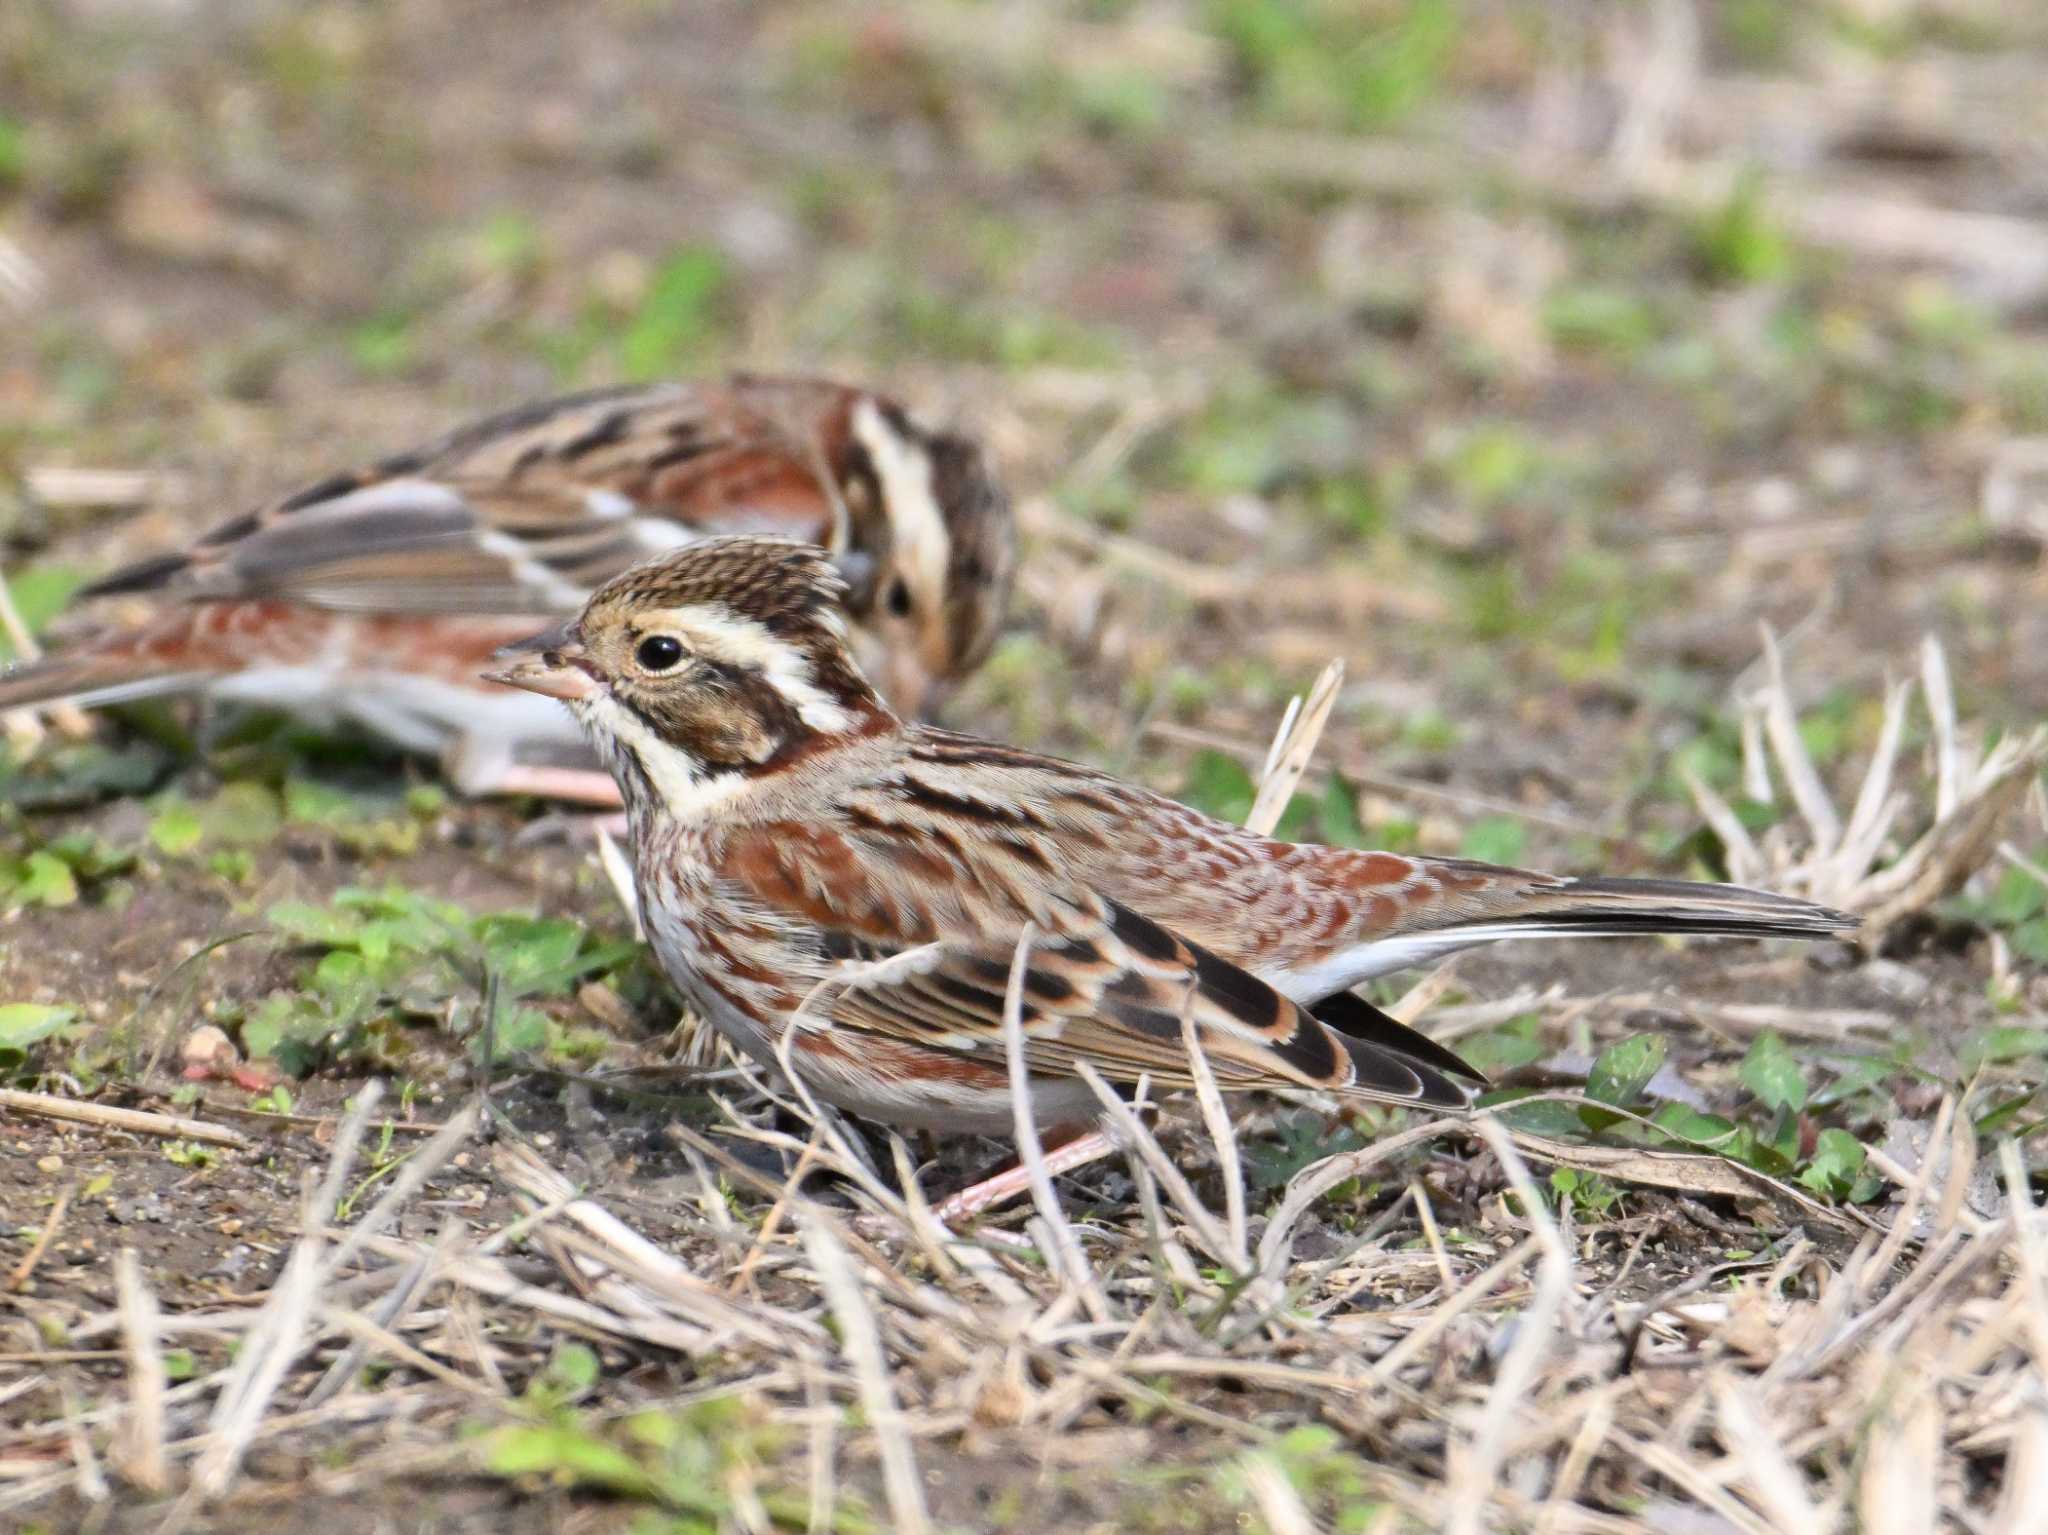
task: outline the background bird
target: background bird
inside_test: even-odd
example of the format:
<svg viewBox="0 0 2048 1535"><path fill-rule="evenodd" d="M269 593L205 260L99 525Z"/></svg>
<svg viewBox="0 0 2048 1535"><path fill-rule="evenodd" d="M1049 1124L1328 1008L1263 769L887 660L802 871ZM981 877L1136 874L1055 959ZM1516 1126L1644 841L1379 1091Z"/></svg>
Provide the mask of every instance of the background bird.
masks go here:
<svg viewBox="0 0 2048 1535"><path fill-rule="evenodd" d="M777 539L710 539L612 579L571 622L525 643L501 680L566 702L619 782L633 830L641 913L661 964L698 1012L745 1051L787 1064L818 1098L885 1122L925 1129L1003 1133L1013 1122L1001 1016L1014 953L1029 933L1021 996L1033 1115L1051 1131L1085 1127L1097 1113L1081 1064L1115 1082L1187 1083L1186 1017L1224 1088L1294 1086L1451 1109L1468 1104L1478 1073L1350 990L1365 980L1470 946L1516 937L1661 933L1818 938L1853 930L1857 919L1807 902L1737 887L1656 879L1560 877L1483 863L1289 843L1258 835L1087 767L900 720L863 676L845 640L838 573L815 550Z"/></svg>
<svg viewBox="0 0 2048 1535"><path fill-rule="evenodd" d="M533 628L533 615L575 611L595 586L641 559L713 533L772 533L818 545L837 559L862 655L897 708L919 714L938 683L962 676L987 654L1006 611L1015 557L1010 505L981 448L966 436L926 429L884 395L818 380L737 375L726 381L605 389L541 402L463 426L432 443L329 478L216 528L187 549L140 561L87 587L82 596L146 595L168 607L137 629L99 628L76 636L49 659L0 674L0 711L65 698L90 705L186 691L360 725L403 749L438 755L465 793L521 792L613 804L611 777L594 769L563 711L479 677L492 652Z"/></svg>

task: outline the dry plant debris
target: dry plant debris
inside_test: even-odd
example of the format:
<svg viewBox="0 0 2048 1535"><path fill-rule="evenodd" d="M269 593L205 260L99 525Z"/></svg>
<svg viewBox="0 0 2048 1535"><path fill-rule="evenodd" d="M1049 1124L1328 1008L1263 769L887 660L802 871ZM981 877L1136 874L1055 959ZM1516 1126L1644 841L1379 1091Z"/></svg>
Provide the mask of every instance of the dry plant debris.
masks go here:
<svg viewBox="0 0 2048 1535"><path fill-rule="evenodd" d="M1666 1216L1625 1231L1578 1228L1540 1194L1509 1137L1491 1120L1430 1122L1302 1172L1245 1241L1233 1213L1204 1206L1141 1123L1128 1123L1138 1200L1129 1218L1034 1216L1022 1245L945 1231L864 1165L812 1140L809 1166L841 1174L852 1191L850 1212L783 1186L786 1225L755 1236L746 1293L719 1284L734 1252L725 1188L705 1171L688 1237L657 1246L517 1142L497 1147L490 1163L526 1212L503 1224L401 1240L389 1226L472 1140L467 1115L419 1150L384 1196L349 1226L332 1217L377 1112L372 1090L340 1126L298 1242L267 1292L206 1313L164 1314L127 1258L118 1308L71 1323L67 1348L119 1339L128 1394L0 1443L0 1511L26 1509L64 1487L103 1502L97 1444L116 1473L149 1492L182 1486L168 1529L247 1484L246 1457L261 1443L391 1421L381 1448L307 1473L306 1496L336 1496L428 1461L594 1478L608 1430L546 1385L548 1357L587 1339L617 1368L687 1360L688 1391L635 1404L642 1416L729 1397L808 1447L811 1508L790 1514L791 1529L864 1506L840 1481L873 1457L892 1530L938 1528L925 1503L929 1458L948 1446L1011 1444L1058 1464L1058 1448L1137 1408L1183 1418L1238 1446L1244 1487L1274 1529L1297 1517L1302 1457L1340 1461L1364 1498L1419 1528L1605 1530L1665 1526L1685 1504L1741 1531L1836 1530L1854 1508L1870 1528L2027 1528L2048 1508L2043 1371L2048 1365L2048 1224L2011 1146L2003 1154L2006 1214L1972 1222L1957 1194L1961 1160L1915 1199L1938 1217L1913 1243L1873 1230L1848 1251L1793 1226L1776 1242L1661 1289L1627 1281ZM1505 1176L1458 1247L1416 1264L1389 1230L1315 1236L1316 1194L1426 1145L1476 1137ZM170 1386L163 1355L171 1339L236 1341L233 1362ZM464 1417L495 1426L479 1440L428 1447L398 1427ZM855 1406L860 1427L798 1435ZM1258 1414L1222 1409L1216 1393L1249 1394ZM1267 1427L1287 1416L1335 1434ZM551 1279L514 1254L546 1253ZM648 1500L675 1502L650 1472Z"/></svg>
<svg viewBox="0 0 2048 1535"><path fill-rule="evenodd" d="M1911 679L1888 687L1880 738L1845 820L1803 741L1778 639L1764 630L1765 679L1743 698L1744 783L1754 800L1773 801L1773 763L1799 816L1754 838L1729 803L1694 775L1687 782L1701 813L1723 842L1732 880L1798 894L1863 915L1875 932L1954 893L1995 858L2005 824L2039 788L2048 753L2048 727L2004 736L1987 746L1959 723L1945 650L1933 635L1923 640L1918 688L1929 721L1932 795L1915 795L1895 783L1904 749L1907 715L1917 688ZM1912 831L1899 825L1914 805L1931 801L1931 818Z"/></svg>

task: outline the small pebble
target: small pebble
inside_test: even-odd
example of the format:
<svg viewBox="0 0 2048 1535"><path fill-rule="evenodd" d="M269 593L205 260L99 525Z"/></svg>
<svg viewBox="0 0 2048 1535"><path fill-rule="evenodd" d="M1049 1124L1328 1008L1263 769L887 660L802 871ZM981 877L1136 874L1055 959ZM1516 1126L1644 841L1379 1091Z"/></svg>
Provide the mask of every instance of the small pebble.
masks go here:
<svg viewBox="0 0 2048 1535"><path fill-rule="evenodd" d="M61 1157L54 1155L47 1155L38 1159L36 1165L38 1170L45 1174L55 1174L62 1171L64 1165Z"/></svg>

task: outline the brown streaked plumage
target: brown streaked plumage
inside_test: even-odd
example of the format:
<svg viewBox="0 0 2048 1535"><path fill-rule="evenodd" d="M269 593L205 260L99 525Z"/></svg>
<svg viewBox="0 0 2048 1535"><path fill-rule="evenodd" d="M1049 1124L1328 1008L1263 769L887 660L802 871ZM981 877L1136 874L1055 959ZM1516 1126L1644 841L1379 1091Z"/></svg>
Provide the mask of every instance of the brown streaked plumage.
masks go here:
<svg viewBox="0 0 2048 1535"><path fill-rule="evenodd" d="M567 766L583 755L579 735L560 710L478 679L496 649L532 631L533 615L576 612L592 589L650 555L707 535L762 532L819 545L839 560L862 653L898 708L920 712L933 684L961 676L985 656L1005 613L1015 558L1010 506L981 449L967 437L921 428L895 403L873 392L810 379L737 376L725 381L612 388L541 402L461 427L431 444L322 481L223 525L185 550L132 564L87 588L85 596L148 595L171 605L141 629L88 633L43 662L0 674L0 710L67 697L90 703L186 689L359 722L404 748L442 754L458 786L475 793L523 790L608 800L616 794L605 774Z"/></svg>
<svg viewBox="0 0 2048 1535"><path fill-rule="evenodd" d="M1733 887L1652 880L1562 878L1484 864L1290 844L1259 836L1092 769L897 720L848 658L832 569L815 551L769 539L711 540L619 577L596 593L578 620L526 643L502 680L567 702L620 782L633 830L642 915L663 967L711 1024L763 1060L783 1046L810 1091L845 1108L910 1127L1003 1132L1012 1120L1000 1025L1007 978L1020 935L1033 931L1021 998L1034 1113L1047 1126L1089 1122L1096 1106L1077 1069L1084 1061L1113 1081L1188 1082L1181 1018L1190 1016L1224 1087L1302 1086L1450 1109L1465 1106L1477 1073L1349 991L1361 980L1472 944L1516 936L1658 932L1814 937L1853 929L1855 919L1796 900Z"/></svg>

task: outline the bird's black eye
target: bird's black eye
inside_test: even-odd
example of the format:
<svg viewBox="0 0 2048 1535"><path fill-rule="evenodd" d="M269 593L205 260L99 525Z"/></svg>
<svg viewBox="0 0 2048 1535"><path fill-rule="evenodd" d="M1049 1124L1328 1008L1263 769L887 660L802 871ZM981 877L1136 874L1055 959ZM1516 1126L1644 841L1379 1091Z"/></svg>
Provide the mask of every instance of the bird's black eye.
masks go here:
<svg viewBox="0 0 2048 1535"><path fill-rule="evenodd" d="M905 582L900 576L891 581L886 594L886 601L889 612L896 617L908 617L911 611L911 599Z"/></svg>
<svg viewBox="0 0 2048 1535"><path fill-rule="evenodd" d="M636 650L636 658L640 666L648 672L663 672L672 668L683 658L683 645L672 636L657 634L643 638Z"/></svg>

